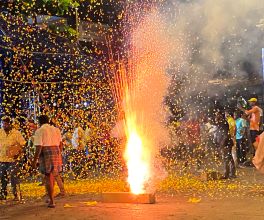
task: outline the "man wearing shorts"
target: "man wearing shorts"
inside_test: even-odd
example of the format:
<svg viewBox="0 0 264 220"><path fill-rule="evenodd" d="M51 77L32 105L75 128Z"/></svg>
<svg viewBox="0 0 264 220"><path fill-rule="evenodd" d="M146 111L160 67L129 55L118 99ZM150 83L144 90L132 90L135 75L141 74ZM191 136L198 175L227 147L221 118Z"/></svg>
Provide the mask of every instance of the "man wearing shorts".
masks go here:
<svg viewBox="0 0 264 220"><path fill-rule="evenodd" d="M259 132L260 126L259 128L260 120L260 109L257 105L257 99L255 98L250 98L252 99L248 100L251 107L251 109L250 110L246 110L245 113L250 116L250 131L251 141L253 144L256 140L256 138L259 134Z"/></svg>

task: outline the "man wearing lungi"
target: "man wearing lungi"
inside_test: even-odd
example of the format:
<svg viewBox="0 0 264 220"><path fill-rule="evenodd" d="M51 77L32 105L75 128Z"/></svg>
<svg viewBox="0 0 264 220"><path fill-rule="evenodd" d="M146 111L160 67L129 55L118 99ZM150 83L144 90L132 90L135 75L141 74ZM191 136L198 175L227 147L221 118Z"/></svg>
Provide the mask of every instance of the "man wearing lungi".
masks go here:
<svg viewBox="0 0 264 220"><path fill-rule="evenodd" d="M36 130L34 140L34 144L36 148L33 165L35 168L37 163L39 160L39 168L41 173L45 175L45 183L49 198L49 202L48 207L51 208L55 208L54 197L54 178L56 178L62 170L62 160L60 146L61 140L61 136L60 132L57 132L57 128L49 124L49 118L45 115L41 115L38 119L39 125L40 127Z"/></svg>

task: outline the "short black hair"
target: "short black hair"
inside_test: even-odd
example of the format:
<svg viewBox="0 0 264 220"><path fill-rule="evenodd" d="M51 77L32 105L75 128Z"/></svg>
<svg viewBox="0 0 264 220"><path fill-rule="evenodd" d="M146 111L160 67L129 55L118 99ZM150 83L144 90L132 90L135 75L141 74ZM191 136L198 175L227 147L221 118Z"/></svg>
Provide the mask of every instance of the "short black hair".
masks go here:
<svg viewBox="0 0 264 220"><path fill-rule="evenodd" d="M34 119L28 119L27 122L30 123L35 123Z"/></svg>
<svg viewBox="0 0 264 220"><path fill-rule="evenodd" d="M40 125L47 124L49 123L49 117L46 115L41 115L38 117L38 121Z"/></svg>
<svg viewBox="0 0 264 220"><path fill-rule="evenodd" d="M2 121L10 124L12 121L10 117L8 116L3 116L2 119Z"/></svg>
<svg viewBox="0 0 264 220"><path fill-rule="evenodd" d="M240 118L242 117L243 113L243 112L239 110L235 112L237 117Z"/></svg>
<svg viewBox="0 0 264 220"><path fill-rule="evenodd" d="M226 113L227 113L232 117L234 117L234 111L233 110L229 108L230 109L226 109L225 112Z"/></svg>

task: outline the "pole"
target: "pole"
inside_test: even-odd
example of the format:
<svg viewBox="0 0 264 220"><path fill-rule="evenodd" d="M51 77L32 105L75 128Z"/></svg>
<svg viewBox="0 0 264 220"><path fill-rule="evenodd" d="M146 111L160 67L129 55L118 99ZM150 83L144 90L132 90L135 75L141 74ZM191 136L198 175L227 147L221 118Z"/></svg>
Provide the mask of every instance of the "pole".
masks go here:
<svg viewBox="0 0 264 220"><path fill-rule="evenodd" d="M75 10L75 15L76 29L77 37L77 41L78 43L79 35L79 20L78 16L79 18L78 14L79 16L78 11L78 7L76 7Z"/></svg>
<svg viewBox="0 0 264 220"><path fill-rule="evenodd" d="M264 48L262 48L262 81L260 85L261 89L260 87L262 94L262 98L261 103L259 103L262 109L264 108ZM261 123L261 127L263 127L263 116L259 118L262 119Z"/></svg>
<svg viewBox="0 0 264 220"><path fill-rule="evenodd" d="M3 112L3 105L2 107L3 99L3 88L4 90L3 86L4 88L4 84L3 80L0 79L0 114L4 113Z"/></svg>
<svg viewBox="0 0 264 220"><path fill-rule="evenodd" d="M34 90L33 93L33 106L34 118L35 123L36 121L36 96Z"/></svg>

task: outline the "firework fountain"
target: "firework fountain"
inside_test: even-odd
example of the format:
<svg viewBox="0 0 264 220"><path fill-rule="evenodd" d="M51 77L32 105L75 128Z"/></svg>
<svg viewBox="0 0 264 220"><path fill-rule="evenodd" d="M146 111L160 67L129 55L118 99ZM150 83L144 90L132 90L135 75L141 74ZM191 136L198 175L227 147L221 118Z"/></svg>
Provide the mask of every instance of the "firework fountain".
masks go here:
<svg viewBox="0 0 264 220"><path fill-rule="evenodd" d="M150 14L143 19L143 21L133 28L129 40L130 44L127 62L121 61L112 66L111 72L114 77L111 80L113 94L120 114L122 125L118 128L125 135L126 143L124 155L126 162L128 172L128 176L127 180L129 184L131 193L138 195L146 193L154 193L157 181L157 177L161 177L165 175L156 156L161 146L165 144L169 140L165 124L167 113L163 104L164 100L170 80L166 72L166 68L169 63L170 51L173 51L173 46L166 33L163 19L157 10L153 10Z"/></svg>

